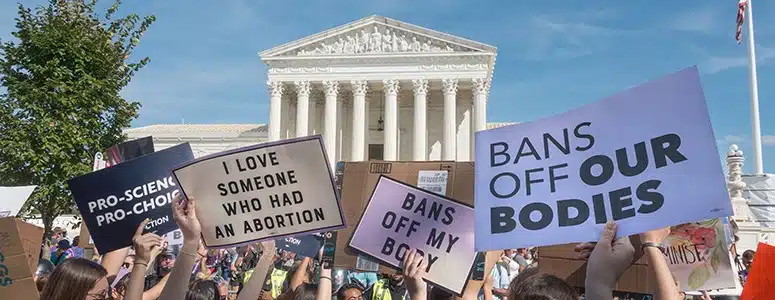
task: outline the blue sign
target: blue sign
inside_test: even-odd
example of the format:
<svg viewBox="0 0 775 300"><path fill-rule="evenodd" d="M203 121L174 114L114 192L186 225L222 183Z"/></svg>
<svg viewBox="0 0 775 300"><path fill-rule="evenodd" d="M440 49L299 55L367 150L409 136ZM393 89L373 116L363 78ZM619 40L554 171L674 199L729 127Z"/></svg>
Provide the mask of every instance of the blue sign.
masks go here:
<svg viewBox="0 0 775 300"><path fill-rule="evenodd" d="M315 258L323 245L323 238L317 235L306 235L304 236L287 237L276 240L276 244L278 249L292 252L305 257Z"/></svg>

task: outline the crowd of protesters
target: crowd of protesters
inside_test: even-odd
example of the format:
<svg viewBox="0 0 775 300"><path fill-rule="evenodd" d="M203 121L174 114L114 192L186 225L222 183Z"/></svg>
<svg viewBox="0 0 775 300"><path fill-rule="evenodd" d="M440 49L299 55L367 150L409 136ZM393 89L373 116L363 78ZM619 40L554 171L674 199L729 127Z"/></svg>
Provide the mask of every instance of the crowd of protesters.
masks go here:
<svg viewBox="0 0 775 300"><path fill-rule="evenodd" d="M89 258L79 246L79 236L71 242L65 238L65 232L57 227L41 249L41 257L35 280L42 299L63 300L99 300L103 299L130 300L175 299L196 300L253 299L270 300L403 300L452 299L454 295L424 283L426 263L413 249L403 258L403 271L387 274L321 268L320 257L301 257L291 252L277 251L273 241L253 244L229 249L205 249L200 242L201 227L195 213L196 202L187 199L186 206L173 201L174 218L183 234L183 244L171 247L163 237L150 233L142 234L145 222L137 228L132 247L101 255L96 253ZM623 272L633 263L635 250L628 237L616 239L616 223L607 223L598 243L583 243L576 247L579 257L588 260L584 296L559 277L538 272L539 257L536 249L506 249L485 280L477 296L463 295L462 300L533 300L619 299L612 296L616 284ZM648 264L655 275L656 289L654 299L686 299L669 270L660 246L669 233L669 228L641 233L640 238ZM744 283L756 253L749 250L742 253L740 279ZM705 292L699 299L711 299Z"/></svg>

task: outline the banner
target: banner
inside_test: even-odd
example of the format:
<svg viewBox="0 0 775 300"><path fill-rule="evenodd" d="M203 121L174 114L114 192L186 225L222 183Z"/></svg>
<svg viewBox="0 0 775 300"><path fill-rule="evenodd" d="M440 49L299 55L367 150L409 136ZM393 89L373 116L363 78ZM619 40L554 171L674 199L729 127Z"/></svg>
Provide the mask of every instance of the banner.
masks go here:
<svg viewBox="0 0 775 300"><path fill-rule="evenodd" d="M666 239L664 243L668 248L665 257L671 272L680 285L680 289L685 291L712 290L730 288L735 288L735 280L737 280L737 274L733 267L730 257L729 247L726 241L724 222L717 218L700 222L694 222L673 227L671 233Z"/></svg>
<svg viewBox="0 0 775 300"><path fill-rule="evenodd" d="M128 161L141 156L155 152L152 136L146 137L124 142L113 146L105 150L105 163L107 167L113 166L123 162Z"/></svg>
<svg viewBox="0 0 775 300"><path fill-rule="evenodd" d="M474 237L471 229L474 225L474 212L473 208L446 197L428 192L385 176L381 176L365 209L361 219L353 234L349 244L352 248L396 268L400 268L404 256L413 247L428 263L428 275L424 279L435 286L443 288L458 295L462 295L469 278L475 258L477 254L474 250Z"/></svg>
<svg viewBox="0 0 775 300"><path fill-rule="evenodd" d="M138 225L146 218L152 219L146 227L147 231L162 235L178 228L172 217L171 202L179 192L177 184L170 173L170 169L194 159L190 145L185 143L147 155L69 180L68 184L90 234L100 253L105 253L132 245L132 238Z"/></svg>
<svg viewBox="0 0 775 300"><path fill-rule="evenodd" d="M311 136L251 146L202 157L173 171L185 195L195 198L197 202L197 215L201 223L204 244L209 248L230 247L250 242L316 233L344 228L345 220L338 200L321 136Z"/></svg>
<svg viewBox="0 0 775 300"><path fill-rule="evenodd" d="M553 117L475 133L475 160L476 251L597 241L607 221L614 220L618 225L618 236L627 236L663 227L732 215L732 209L697 69L693 67L632 88L595 103Z"/></svg>
<svg viewBox="0 0 775 300"><path fill-rule="evenodd" d="M277 249L284 250L295 253L298 255L311 258L315 258L319 253L323 245L323 238L314 234L312 235L298 236L281 238L276 241Z"/></svg>
<svg viewBox="0 0 775 300"><path fill-rule="evenodd" d="M31 195L37 186L31 186L7 187L0 187L0 218L3 217L16 216L27 200Z"/></svg>

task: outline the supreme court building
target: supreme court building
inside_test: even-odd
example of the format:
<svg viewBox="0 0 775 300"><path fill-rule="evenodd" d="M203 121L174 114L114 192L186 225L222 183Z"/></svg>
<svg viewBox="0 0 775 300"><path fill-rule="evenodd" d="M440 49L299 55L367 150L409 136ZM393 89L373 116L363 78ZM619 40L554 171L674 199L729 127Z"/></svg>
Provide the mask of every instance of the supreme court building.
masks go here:
<svg viewBox="0 0 775 300"><path fill-rule="evenodd" d="M488 124L486 118L488 94L495 64L496 48L492 46L380 16L372 16L263 51L258 56L268 66L267 85L270 101L269 124L200 124L154 125L126 130L130 138L153 135L157 150L183 142L190 142L197 156L213 153L265 141L272 141L315 134L323 135L330 161L397 160L442 160L473 161L473 132L512 123Z"/></svg>

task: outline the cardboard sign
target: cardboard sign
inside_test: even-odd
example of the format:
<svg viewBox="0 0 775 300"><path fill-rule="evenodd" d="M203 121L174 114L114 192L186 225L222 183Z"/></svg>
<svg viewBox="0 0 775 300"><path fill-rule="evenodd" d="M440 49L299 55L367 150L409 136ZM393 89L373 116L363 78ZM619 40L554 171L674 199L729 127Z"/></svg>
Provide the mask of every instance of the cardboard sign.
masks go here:
<svg viewBox="0 0 775 300"><path fill-rule="evenodd" d="M476 133L475 158L477 162L475 170L476 245L477 251L593 241L597 241L605 223L610 220L617 221L619 236L627 236L662 227L733 215L712 129L697 70L693 67L630 89L600 101L553 117Z"/></svg>
<svg viewBox="0 0 775 300"><path fill-rule="evenodd" d="M276 240L276 244L278 249L292 252L305 257L313 258L317 256L323 245L323 238L316 235L307 235L303 236L287 237Z"/></svg>
<svg viewBox="0 0 775 300"><path fill-rule="evenodd" d="M7 187L0 187L0 217L16 216L25 203L37 186L31 186Z"/></svg>
<svg viewBox="0 0 775 300"><path fill-rule="evenodd" d="M444 288L459 295L464 292L476 255L472 228L474 224L474 213L473 208L443 196L431 193L382 175L348 245L354 249L377 259L395 268L400 268L404 255L412 248L417 249L428 263L428 275L425 279L435 286Z"/></svg>
<svg viewBox="0 0 775 300"><path fill-rule="evenodd" d="M197 215L202 225L202 234L205 245L210 248L230 247L246 243L290 236L304 235L343 228L345 223L334 185L321 136L311 136L245 147L200 158L173 171L185 195L195 198L197 202Z"/></svg>
<svg viewBox="0 0 775 300"><path fill-rule="evenodd" d="M39 297L33 277L37 268L43 234L43 228L27 223L12 217L0 218L0 299L38 299Z"/></svg>
<svg viewBox="0 0 775 300"><path fill-rule="evenodd" d="M446 170L436 171L423 170L418 172L418 182L416 187L438 194L442 195L446 195L446 189L448 178L448 173Z"/></svg>
<svg viewBox="0 0 775 300"><path fill-rule="evenodd" d="M190 145L185 143L147 155L69 180L68 184L93 240L100 253L107 253L131 245L134 233L138 225L147 217L152 221L146 226L146 230L161 235L178 228L172 217L171 203L180 190L170 173L170 169L194 159Z"/></svg>
<svg viewBox="0 0 775 300"><path fill-rule="evenodd" d="M684 291L710 290L730 288L735 288L735 283L737 276L732 264L726 241L726 235L723 221L717 218L700 222L696 222L680 225L672 228L671 233L666 239L664 243L668 247L665 256L671 272L680 285L680 289Z"/></svg>
<svg viewBox="0 0 775 300"><path fill-rule="evenodd" d="M323 250L323 254L321 258L321 265L323 269L332 269L334 265L335 261L335 257L337 238L337 231L330 231L323 234L324 238Z"/></svg>

